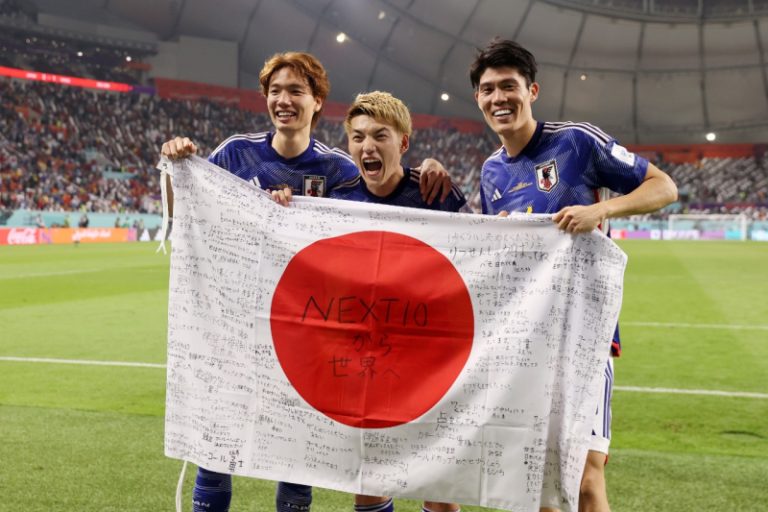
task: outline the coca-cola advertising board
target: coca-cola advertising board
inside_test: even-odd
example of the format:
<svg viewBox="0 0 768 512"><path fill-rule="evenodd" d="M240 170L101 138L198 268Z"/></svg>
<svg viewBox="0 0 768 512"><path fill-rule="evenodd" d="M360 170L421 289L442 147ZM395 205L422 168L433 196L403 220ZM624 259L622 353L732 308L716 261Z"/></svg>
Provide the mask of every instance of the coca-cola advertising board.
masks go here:
<svg viewBox="0 0 768 512"><path fill-rule="evenodd" d="M128 242L137 240L137 230L132 228L52 228L48 229L28 228L0 228L0 245L62 244L74 243Z"/></svg>
<svg viewBox="0 0 768 512"><path fill-rule="evenodd" d="M38 240L38 229L34 228L22 228L0 228L0 245L31 245L39 243Z"/></svg>

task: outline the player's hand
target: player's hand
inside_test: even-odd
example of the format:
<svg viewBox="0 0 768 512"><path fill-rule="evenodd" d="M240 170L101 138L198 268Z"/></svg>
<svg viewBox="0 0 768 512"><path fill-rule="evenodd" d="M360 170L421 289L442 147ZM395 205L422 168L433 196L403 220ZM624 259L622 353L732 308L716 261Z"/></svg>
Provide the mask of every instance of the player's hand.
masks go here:
<svg viewBox="0 0 768 512"><path fill-rule="evenodd" d="M164 143L161 149L161 154L173 160L180 159L197 153L197 147L188 137L177 137Z"/></svg>
<svg viewBox="0 0 768 512"><path fill-rule="evenodd" d="M563 208L552 217L553 222L557 224L558 228L569 233L587 233L593 231L600 223L604 221L605 217L600 208L600 203L587 206L571 206Z"/></svg>
<svg viewBox="0 0 768 512"><path fill-rule="evenodd" d="M505 218L509 216L509 212L505 210L501 210L497 215L498 217Z"/></svg>
<svg viewBox="0 0 768 512"><path fill-rule="evenodd" d="M288 206L292 199L292 191L290 187L286 187L281 190L271 190L272 199L279 204L283 206Z"/></svg>
<svg viewBox="0 0 768 512"><path fill-rule="evenodd" d="M421 170L420 179L420 190L422 198L429 206L434 200L439 194L441 203L448 197L451 192L451 179L446 169L436 160L429 158L423 161L419 169Z"/></svg>

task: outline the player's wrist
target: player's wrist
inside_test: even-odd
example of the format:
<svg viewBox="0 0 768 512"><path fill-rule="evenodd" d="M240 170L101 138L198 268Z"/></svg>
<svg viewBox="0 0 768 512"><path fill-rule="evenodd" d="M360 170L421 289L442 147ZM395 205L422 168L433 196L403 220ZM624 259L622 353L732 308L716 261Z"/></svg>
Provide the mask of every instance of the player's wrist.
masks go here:
<svg viewBox="0 0 768 512"><path fill-rule="evenodd" d="M605 201L603 202L596 203L597 208L597 212L601 223L608 219L613 217L615 214L615 210L610 203L610 201Z"/></svg>

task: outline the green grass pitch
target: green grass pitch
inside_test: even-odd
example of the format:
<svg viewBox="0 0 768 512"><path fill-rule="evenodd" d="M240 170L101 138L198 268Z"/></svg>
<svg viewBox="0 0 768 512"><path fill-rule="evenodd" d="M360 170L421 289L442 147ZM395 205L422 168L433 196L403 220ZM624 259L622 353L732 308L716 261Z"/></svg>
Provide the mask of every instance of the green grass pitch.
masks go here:
<svg viewBox="0 0 768 512"><path fill-rule="evenodd" d="M155 368L91 366L0 360L0 511L173 511L175 487L181 463L163 456L164 369ZM629 256L622 319L623 356L616 362L616 385L768 394L768 243L666 242L620 242ZM164 363L168 258L154 253L155 244L0 247L0 356ZM607 473L613 512L660 511L768 511L768 398L653 393L616 390L614 397L613 446ZM273 510L273 483L236 477L232 512ZM351 496L336 492L317 490L313 511L351 510ZM189 511L194 467L187 472L184 502ZM399 499L396 508L401 511L419 511L417 503Z"/></svg>

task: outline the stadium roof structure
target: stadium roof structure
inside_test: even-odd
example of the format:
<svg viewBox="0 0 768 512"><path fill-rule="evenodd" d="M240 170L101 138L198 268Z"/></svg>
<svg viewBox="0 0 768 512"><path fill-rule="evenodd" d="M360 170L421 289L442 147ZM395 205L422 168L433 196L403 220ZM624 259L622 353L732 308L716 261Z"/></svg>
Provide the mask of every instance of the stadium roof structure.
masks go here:
<svg viewBox="0 0 768 512"><path fill-rule="evenodd" d="M358 91L386 89L405 99L413 111L446 116L481 119L468 79L468 67L477 48L496 36L515 39L534 52L540 64L538 79L542 91L533 111L538 119L590 121L627 143L678 143L703 142L706 132L717 132L719 142L766 142L768 136L768 0L181 0L33 0L37 9L101 23L117 22L156 34L158 40L169 40L182 35L229 40L239 43L240 85L256 89L258 72L266 58L276 51L297 50L313 52L326 65L333 84L331 99L348 103ZM342 44L336 40L340 31L348 37Z"/></svg>

